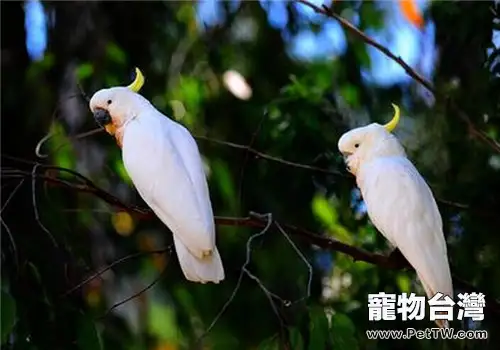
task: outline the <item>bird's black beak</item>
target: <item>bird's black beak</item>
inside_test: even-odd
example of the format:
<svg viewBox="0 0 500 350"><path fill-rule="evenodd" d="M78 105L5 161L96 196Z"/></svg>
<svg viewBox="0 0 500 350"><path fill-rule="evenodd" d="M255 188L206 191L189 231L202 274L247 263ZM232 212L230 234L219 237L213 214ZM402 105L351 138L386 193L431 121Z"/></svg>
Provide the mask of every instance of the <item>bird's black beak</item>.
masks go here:
<svg viewBox="0 0 500 350"><path fill-rule="evenodd" d="M108 111L100 108L97 108L94 113L94 118L99 125L103 127L104 127L112 122L112 119Z"/></svg>

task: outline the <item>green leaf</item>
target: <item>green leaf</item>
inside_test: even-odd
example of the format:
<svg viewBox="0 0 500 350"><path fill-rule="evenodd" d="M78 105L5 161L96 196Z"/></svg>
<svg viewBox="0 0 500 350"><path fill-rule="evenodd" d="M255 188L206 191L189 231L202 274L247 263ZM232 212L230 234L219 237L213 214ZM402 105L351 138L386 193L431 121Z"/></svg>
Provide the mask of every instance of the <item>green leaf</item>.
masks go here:
<svg viewBox="0 0 500 350"><path fill-rule="evenodd" d="M300 332L297 328L293 327L289 327L289 337L291 345L291 348L295 350L300 350L304 349L304 344L302 336Z"/></svg>
<svg viewBox="0 0 500 350"><path fill-rule="evenodd" d="M308 346L309 350L321 349L325 349L327 344L328 339L330 335L330 331L328 322L323 307L315 306L310 309L310 319L309 328L310 340Z"/></svg>
<svg viewBox="0 0 500 350"><path fill-rule="evenodd" d="M360 105L359 104L359 97L358 90L355 86L350 84L345 84L347 85L342 86L340 90L341 95L349 105L354 106Z"/></svg>
<svg viewBox="0 0 500 350"><path fill-rule="evenodd" d="M385 18L384 17L384 13L379 9L377 7L378 4L374 4L373 2L363 2L360 11L360 28L364 30L364 29L368 28L375 29L382 29L384 25Z"/></svg>
<svg viewBox="0 0 500 350"><path fill-rule="evenodd" d="M61 123L54 121L51 126L51 132L53 136L48 140L48 144L50 151L55 157L56 165L60 167L70 169L74 169L76 165L74 150L72 144L65 131ZM62 172L58 173L62 177L69 176L68 173ZM46 151L42 149L42 152L46 152Z"/></svg>
<svg viewBox="0 0 500 350"><path fill-rule="evenodd" d="M94 70L93 65L89 63L85 63L80 65L79 65L76 70L76 74L79 81L83 80L89 77L93 74Z"/></svg>
<svg viewBox="0 0 500 350"><path fill-rule="evenodd" d="M320 220L322 224L331 229L337 222L338 217L336 212L331 206L327 199L320 195L316 195L313 199L312 206L313 212L316 217Z"/></svg>
<svg viewBox="0 0 500 350"><path fill-rule="evenodd" d="M149 332L153 335L159 339L163 341L176 342L178 341L178 331L176 327L176 323L175 314L173 309L165 305L152 301L149 305L149 311L148 324Z"/></svg>
<svg viewBox="0 0 500 350"><path fill-rule="evenodd" d="M16 305L15 300L7 291L1 290L1 300L0 298L1 305L1 322L0 326L1 332L1 344L5 343L8 339L9 335L12 331L16 322Z"/></svg>
<svg viewBox="0 0 500 350"><path fill-rule="evenodd" d="M95 326L95 323L93 319L83 314L78 323L78 330L76 342L78 347L82 350L94 350L103 349L101 339L99 334Z"/></svg>
<svg viewBox="0 0 500 350"><path fill-rule="evenodd" d="M355 328L354 324L350 318L344 314L336 313L332 318L332 325L331 325L334 347L335 349L346 350L355 350L359 348L355 334Z"/></svg>
<svg viewBox="0 0 500 350"><path fill-rule="evenodd" d="M115 63L121 64L125 64L126 62L126 56L124 51L117 45L113 43L108 44L108 45L106 49L106 53L108 58Z"/></svg>
<svg viewBox="0 0 500 350"><path fill-rule="evenodd" d="M220 191L223 196L225 201L233 208L237 207L236 192L233 179L229 168L226 163L220 160L216 159L212 163L212 176L218 186Z"/></svg>
<svg viewBox="0 0 500 350"><path fill-rule="evenodd" d="M128 173L125 168L124 163L123 165L123 161L120 157L115 160L115 169L118 174L123 181L130 185L132 185L133 184L131 179Z"/></svg>
<svg viewBox="0 0 500 350"><path fill-rule="evenodd" d="M410 292L411 282L409 277L406 275L402 273L401 273L397 275L396 281L399 288L401 292L411 293Z"/></svg>
<svg viewBox="0 0 500 350"><path fill-rule="evenodd" d="M312 209L313 213L320 221L330 232L335 238L343 241L347 243L352 243L353 238L350 232L343 226L338 222L338 214L336 209L334 205L327 200L324 196L318 194L313 198L312 205Z"/></svg>

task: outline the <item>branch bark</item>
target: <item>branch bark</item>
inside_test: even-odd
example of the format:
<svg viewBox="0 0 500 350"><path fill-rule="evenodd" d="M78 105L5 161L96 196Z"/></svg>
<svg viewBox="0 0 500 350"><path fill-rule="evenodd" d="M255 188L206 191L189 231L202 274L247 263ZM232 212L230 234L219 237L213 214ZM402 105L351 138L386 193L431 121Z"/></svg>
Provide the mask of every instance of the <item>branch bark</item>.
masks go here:
<svg viewBox="0 0 500 350"><path fill-rule="evenodd" d="M89 179L75 171L54 166L43 166L46 171L42 174L19 170L2 170L2 177L15 178L33 178L74 191L88 193L119 209L138 216L142 219L151 219L156 217L151 209L125 203L115 196L97 186ZM376 253L372 253L337 240L291 224L279 223L286 231L306 243L315 245L325 250L339 252L350 256L355 261L363 261L383 268L396 270L413 269L409 263L399 254L392 254L388 256ZM246 217L229 217L215 216L214 219L217 226L237 226L252 228L264 228L269 224L263 216L257 214ZM454 285L470 292L479 290L469 283L453 275ZM500 315L500 302L490 296L486 296L486 304L488 309ZM56 177L61 172L72 175L79 181L77 183ZM152 251L151 254L157 254L159 251Z"/></svg>

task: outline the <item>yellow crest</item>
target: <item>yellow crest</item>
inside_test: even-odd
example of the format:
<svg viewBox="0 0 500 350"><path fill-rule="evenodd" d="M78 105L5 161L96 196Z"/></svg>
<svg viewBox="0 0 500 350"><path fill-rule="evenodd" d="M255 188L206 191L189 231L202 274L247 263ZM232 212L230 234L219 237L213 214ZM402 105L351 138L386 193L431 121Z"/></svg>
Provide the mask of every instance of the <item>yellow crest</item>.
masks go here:
<svg viewBox="0 0 500 350"><path fill-rule="evenodd" d="M128 86L127 87L131 90L137 93L142 87L144 85L145 79L141 71L136 66L135 70L136 74L135 80Z"/></svg>
<svg viewBox="0 0 500 350"><path fill-rule="evenodd" d="M394 115L391 121L384 125L384 128L389 132L393 131L399 122L400 118L400 110L398 106L394 104L392 104L393 107L395 111Z"/></svg>

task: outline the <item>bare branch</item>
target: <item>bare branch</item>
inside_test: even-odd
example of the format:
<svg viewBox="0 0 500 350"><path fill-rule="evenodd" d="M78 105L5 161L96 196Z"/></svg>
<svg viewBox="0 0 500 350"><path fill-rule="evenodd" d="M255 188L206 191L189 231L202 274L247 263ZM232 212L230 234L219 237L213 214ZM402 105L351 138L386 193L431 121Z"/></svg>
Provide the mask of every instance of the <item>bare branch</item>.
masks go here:
<svg viewBox="0 0 500 350"><path fill-rule="evenodd" d="M0 217L0 222L3 227L4 227L5 231L7 234L11 243L12 248L12 252L14 261L14 265L16 268L17 271L19 264L19 259L15 241L11 231L10 230L10 229L1 216Z"/></svg>
<svg viewBox="0 0 500 350"><path fill-rule="evenodd" d="M57 174L66 172L75 176L80 182L74 183L51 176L28 172L20 170L2 170L2 177L23 178L32 177L68 188L75 191L89 193L114 206L130 213L134 213L142 218L153 218L155 214L148 208L144 208L124 203L118 198L98 187L90 180L78 173L68 169L52 166L42 166L47 169L55 171ZM405 259L391 259L390 257L380 254L368 252L364 250L339 241L290 224L280 223L281 227L305 242L309 244L313 244L325 250L340 252L352 257L354 261L362 261L376 265L383 268L392 269L410 269L412 268ZM217 226L239 226L265 229L269 220L254 214L247 217L225 217L215 216L214 219ZM488 308L500 314L500 302L490 297L487 300ZM475 287L453 276L454 280L465 289L472 291L478 290Z"/></svg>
<svg viewBox="0 0 500 350"><path fill-rule="evenodd" d="M41 221L38 209L36 195L36 178L35 174L37 173L37 169L39 166L39 164L35 164L32 170L32 205L35 217L35 219L40 227L48 236L52 242L55 247L59 247L56 240L52 234L45 226Z"/></svg>
<svg viewBox="0 0 500 350"><path fill-rule="evenodd" d="M195 136L196 139L201 140L205 140L210 142L219 144L227 146L232 148L244 150L255 155L256 157L264 159L289 166L327 174L345 177L348 175L339 171L331 170L304 164L288 161L278 157L272 156L254 149L248 145L244 145L231 142L214 139L208 137L202 136Z"/></svg>
<svg viewBox="0 0 500 350"><path fill-rule="evenodd" d="M171 251L171 246L167 246L169 247L163 249L150 251L139 252L131 254L116 260L112 263L105 267L99 271L93 274L69 290L65 292L62 296L66 296L79 289L96 278L100 276L117 265L133 259L148 255L163 254Z"/></svg>
<svg viewBox="0 0 500 350"><path fill-rule="evenodd" d="M16 193L23 184L25 180L23 177L12 191L6 200L4 204L0 210L0 214L3 213L3 212L10 202Z"/></svg>
<svg viewBox="0 0 500 350"><path fill-rule="evenodd" d="M278 222L275 222L275 225L296 252L306 265L308 269L308 278L307 291L306 296L303 297L293 302L289 303L284 306L290 306L290 305L301 301L309 298L311 293L312 280L313 274L313 270L312 266L300 250L293 242L285 231Z"/></svg>
<svg viewBox="0 0 500 350"><path fill-rule="evenodd" d="M157 284L166 271L166 266L152 282L142 289L135 293L129 297L113 305L113 306L109 308L105 314L100 317L100 319L106 318L113 310L134 299L146 292Z"/></svg>
<svg viewBox="0 0 500 350"><path fill-rule="evenodd" d="M246 247L246 259L243 265L235 287L231 295L219 312L215 317L209 326L205 331L200 337L198 341L202 339L209 333L216 323L227 309L232 301L233 301L241 285L244 273L246 272L246 266L250 263L251 255L251 245L253 240L263 235L268 231L272 224L272 214L266 214L264 215L256 216L260 222L265 223L261 231L253 235L247 240Z"/></svg>

